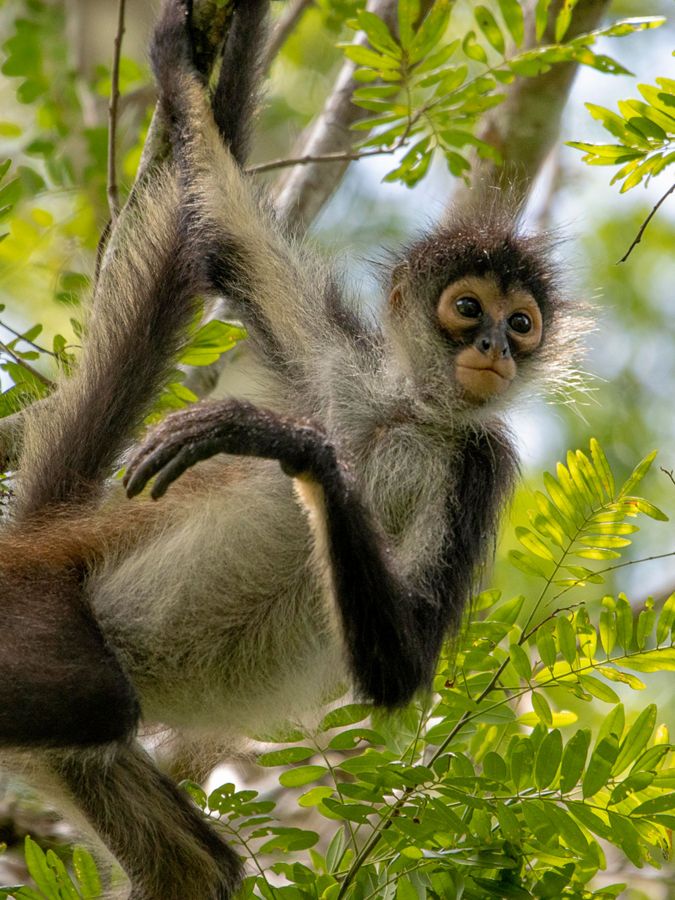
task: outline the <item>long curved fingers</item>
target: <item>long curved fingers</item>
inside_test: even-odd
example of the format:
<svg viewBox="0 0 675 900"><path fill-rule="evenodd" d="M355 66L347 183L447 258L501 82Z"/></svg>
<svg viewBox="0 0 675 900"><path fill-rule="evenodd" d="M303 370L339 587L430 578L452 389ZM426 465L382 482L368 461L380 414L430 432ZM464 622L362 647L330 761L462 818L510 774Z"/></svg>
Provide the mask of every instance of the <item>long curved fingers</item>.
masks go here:
<svg viewBox="0 0 675 900"><path fill-rule="evenodd" d="M181 474L196 463L221 453L251 456L278 460L287 474L292 475L304 472L318 474L329 463L334 462L334 451L322 431L310 423L288 419L244 401L227 400L219 402L199 404L168 416L140 446L128 464L124 484L129 498L139 494L151 478L157 476L150 495L157 500Z"/></svg>

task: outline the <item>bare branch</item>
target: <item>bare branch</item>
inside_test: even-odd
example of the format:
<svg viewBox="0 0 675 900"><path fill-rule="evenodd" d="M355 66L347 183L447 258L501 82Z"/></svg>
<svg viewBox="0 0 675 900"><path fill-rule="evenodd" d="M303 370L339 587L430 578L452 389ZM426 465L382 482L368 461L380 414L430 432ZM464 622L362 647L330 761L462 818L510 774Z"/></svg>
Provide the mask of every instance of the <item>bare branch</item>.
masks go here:
<svg viewBox="0 0 675 900"><path fill-rule="evenodd" d="M118 104L120 95L119 88L119 73L122 42L125 30L125 0L119 0L117 30L114 42L113 62L111 72L111 90L109 104L108 155L107 194L112 224L116 221L119 212L119 196L116 171L116 137Z"/></svg>
<svg viewBox="0 0 675 900"><path fill-rule="evenodd" d="M660 207L665 201L671 193L675 192L675 182L670 187L657 202L642 224L635 238L622 258L617 263L623 263L628 259L635 247L640 243L648 225Z"/></svg>
<svg viewBox="0 0 675 900"><path fill-rule="evenodd" d="M491 160L479 159L475 153L472 160L472 181L476 184L499 187L506 183L518 198L525 197L547 155L554 144L558 134L561 116L578 67L577 63L559 63L548 72L535 78L518 78L507 88L507 99L485 117L479 137L499 150L503 160L503 166L499 166ZM609 6L609 0L579 0L567 35L569 39L596 27ZM530 47L535 45L534 20L535 0L530 0L527 16L528 23L526 43ZM548 29L544 36L544 42L552 41L555 18L561 6L561 0L551 5ZM467 202L470 196L468 189L460 185L453 199L453 206Z"/></svg>
<svg viewBox="0 0 675 900"><path fill-rule="evenodd" d="M355 161L373 156L379 156L392 154L405 145L408 137L407 131L395 144L387 148L379 147L356 151L339 152L316 156L308 155L300 157L281 158L248 167L245 171L250 174L259 174L269 171L301 165L307 165L315 163L325 163L341 161Z"/></svg>
<svg viewBox="0 0 675 900"><path fill-rule="evenodd" d="M295 28L305 12L312 4L314 0L295 0L289 2L271 33L262 61L263 71L267 71L283 45Z"/></svg>
<svg viewBox="0 0 675 900"><path fill-rule="evenodd" d="M301 136L292 155L294 158L321 157L331 154L351 154L354 143L354 135L349 126L363 113L351 101L352 94L358 85L353 76L357 65L346 59L338 75L333 89L318 117ZM345 156L327 165L315 162L293 170L280 180L275 188L276 206L280 215L295 232L302 233L307 229L337 187L349 163L350 157ZM390 27L394 27L397 5L396 0L368 0L367 9L382 18ZM359 33L354 43L364 45L368 42L365 34Z"/></svg>

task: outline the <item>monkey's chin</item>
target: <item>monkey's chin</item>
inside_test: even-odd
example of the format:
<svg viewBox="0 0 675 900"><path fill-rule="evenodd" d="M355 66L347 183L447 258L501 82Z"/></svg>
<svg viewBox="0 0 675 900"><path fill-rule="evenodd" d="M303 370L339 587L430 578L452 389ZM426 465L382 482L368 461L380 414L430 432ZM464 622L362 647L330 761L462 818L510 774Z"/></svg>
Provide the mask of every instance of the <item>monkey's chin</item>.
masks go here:
<svg viewBox="0 0 675 900"><path fill-rule="evenodd" d="M456 372L457 381L468 399L477 405L482 405L505 393L511 385L513 379L503 375L493 368L482 368L458 365Z"/></svg>

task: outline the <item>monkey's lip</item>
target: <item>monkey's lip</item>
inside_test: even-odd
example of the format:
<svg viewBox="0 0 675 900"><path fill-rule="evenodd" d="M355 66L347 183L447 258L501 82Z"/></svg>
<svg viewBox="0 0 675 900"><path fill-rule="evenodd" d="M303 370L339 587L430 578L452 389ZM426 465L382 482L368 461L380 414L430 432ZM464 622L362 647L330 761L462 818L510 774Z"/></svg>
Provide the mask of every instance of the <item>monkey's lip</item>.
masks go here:
<svg viewBox="0 0 675 900"><path fill-rule="evenodd" d="M457 364L457 368L459 368L478 373L488 373L493 374L503 381L510 382L512 378L503 374L497 369L492 366L474 366Z"/></svg>

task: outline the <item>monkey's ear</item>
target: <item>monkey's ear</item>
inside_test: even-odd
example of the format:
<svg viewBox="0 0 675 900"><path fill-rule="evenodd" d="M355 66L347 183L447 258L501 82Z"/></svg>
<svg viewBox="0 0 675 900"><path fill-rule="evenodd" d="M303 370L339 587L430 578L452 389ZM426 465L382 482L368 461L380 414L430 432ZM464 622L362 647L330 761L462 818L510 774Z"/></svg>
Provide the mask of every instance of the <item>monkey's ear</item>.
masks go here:
<svg viewBox="0 0 675 900"><path fill-rule="evenodd" d="M391 289L388 299L388 305L393 312L400 312L403 307L403 291L399 283Z"/></svg>

